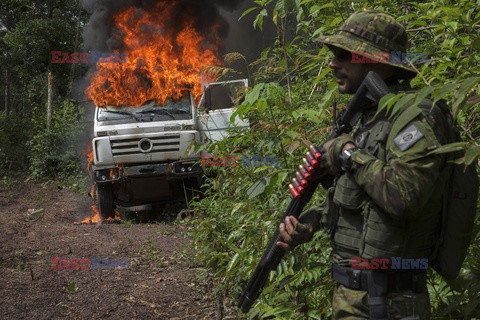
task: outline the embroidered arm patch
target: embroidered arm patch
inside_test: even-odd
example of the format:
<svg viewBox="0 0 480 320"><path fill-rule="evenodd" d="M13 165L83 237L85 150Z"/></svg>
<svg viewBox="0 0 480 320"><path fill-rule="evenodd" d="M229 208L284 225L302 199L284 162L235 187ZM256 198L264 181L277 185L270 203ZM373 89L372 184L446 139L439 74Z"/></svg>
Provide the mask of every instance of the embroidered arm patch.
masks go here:
<svg viewBox="0 0 480 320"><path fill-rule="evenodd" d="M402 152L408 149L424 136L417 127L413 124L412 124L398 134L394 141L397 146Z"/></svg>

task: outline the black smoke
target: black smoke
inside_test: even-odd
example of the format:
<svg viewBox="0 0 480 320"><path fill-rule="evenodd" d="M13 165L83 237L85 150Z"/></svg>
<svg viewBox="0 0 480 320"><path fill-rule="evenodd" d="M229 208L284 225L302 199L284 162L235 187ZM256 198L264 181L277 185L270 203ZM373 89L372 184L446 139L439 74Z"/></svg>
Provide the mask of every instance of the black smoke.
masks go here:
<svg viewBox="0 0 480 320"><path fill-rule="evenodd" d="M115 30L113 16L123 9L130 7L136 7L139 14L144 10L147 11L160 1L166 1L170 2L173 0L80 0L84 9L91 14L88 25L85 27L83 36L84 40L84 44L87 50L95 50L105 52L109 52L122 49L121 35ZM221 15L219 10L224 10L227 12L231 12L238 8L243 0L178 0L176 5L167 22L168 27L174 30L181 27L181 22L193 16L196 22L194 27L202 34L206 35L210 34L213 26L217 26L221 36L224 40L228 36L229 26L233 21L228 21ZM165 17L157 17L160 19L165 19Z"/></svg>

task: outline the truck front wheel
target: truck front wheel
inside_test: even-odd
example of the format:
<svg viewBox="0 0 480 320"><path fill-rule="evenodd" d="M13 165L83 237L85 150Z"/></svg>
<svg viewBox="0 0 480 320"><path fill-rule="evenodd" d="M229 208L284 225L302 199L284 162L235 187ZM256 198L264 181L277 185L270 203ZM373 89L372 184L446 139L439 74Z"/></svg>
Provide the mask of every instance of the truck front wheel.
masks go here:
<svg viewBox="0 0 480 320"><path fill-rule="evenodd" d="M111 183L106 183L102 184L96 184L96 195L98 207L102 219L110 218L114 218L114 214L115 206L113 200L113 192Z"/></svg>

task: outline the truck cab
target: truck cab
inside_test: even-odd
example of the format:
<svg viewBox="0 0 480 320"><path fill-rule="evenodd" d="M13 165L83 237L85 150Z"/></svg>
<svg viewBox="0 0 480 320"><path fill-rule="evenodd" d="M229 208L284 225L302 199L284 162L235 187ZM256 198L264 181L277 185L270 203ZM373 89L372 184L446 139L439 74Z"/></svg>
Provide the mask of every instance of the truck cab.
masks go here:
<svg viewBox="0 0 480 320"><path fill-rule="evenodd" d="M206 84L198 109L191 93L186 93L182 98L175 100L167 100L162 106L150 101L137 108L110 106L103 108L97 107L95 111L94 127L92 176L95 187L95 199L102 218L112 217L117 205L131 207L185 198L186 191L198 189L202 183L203 171L199 161L201 156L196 150L195 144L221 140L228 135L227 130L233 126L248 128L248 122L237 119L230 121L238 91L248 86L247 79Z"/></svg>

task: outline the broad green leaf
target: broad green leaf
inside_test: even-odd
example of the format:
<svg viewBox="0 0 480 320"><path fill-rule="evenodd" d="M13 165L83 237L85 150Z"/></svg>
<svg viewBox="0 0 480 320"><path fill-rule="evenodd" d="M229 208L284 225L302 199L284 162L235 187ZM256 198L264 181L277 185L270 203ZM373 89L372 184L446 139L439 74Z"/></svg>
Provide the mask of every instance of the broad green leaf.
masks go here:
<svg viewBox="0 0 480 320"><path fill-rule="evenodd" d="M227 266L226 271L228 273L237 265L238 261L238 259L240 256L237 252L230 261Z"/></svg>
<svg viewBox="0 0 480 320"><path fill-rule="evenodd" d="M266 192L267 190L267 194L273 193L275 189L279 188L280 187L287 176L289 174L285 171L276 171L270 176L271 178L268 185L265 189Z"/></svg>
<svg viewBox="0 0 480 320"><path fill-rule="evenodd" d="M429 155L434 154L440 154L453 152L463 150L467 144L466 142L456 142L450 144L444 145L430 152L429 151Z"/></svg>
<svg viewBox="0 0 480 320"><path fill-rule="evenodd" d="M458 84L455 82L450 83L446 84L439 88L437 88L433 91L432 96L434 99L434 101L435 103L449 94L451 94L454 89Z"/></svg>
<svg viewBox="0 0 480 320"><path fill-rule="evenodd" d="M414 103L415 106L417 106L429 95L435 90L435 87L427 86L417 92Z"/></svg>
<svg viewBox="0 0 480 320"><path fill-rule="evenodd" d="M240 20L245 16L257 9L260 9L257 7L254 7L250 8L243 12L239 19L237 20Z"/></svg>
<svg viewBox="0 0 480 320"><path fill-rule="evenodd" d="M257 99L258 99L261 92L264 88L265 87L265 83L258 83L253 89L248 92L245 98L245 102L244 103L252 105L256 103Z"/></svg>
<svg viewBox="0 0 480 320"><path fill-rule="evenodd" d="M292 140L296 138L298 134L298 132L294 130L289 130L285 132L290 139Z"/></svg>
<svg viewBox="0 0 480 320"><path fill-rule="evenodd" d="M319 5L315 5L311 7L310 8L310 15L316 15L320 9L320 6Z"/></svg>
<svg viewBox="0 0 480 320"><path fill-rule="evenodd" d="M271 177L264 177L260 179L257 182L247 190L247 195L248 199L251 199L261 194L265 191L266 186L269 184Z"/></svg>
<svg viewBox="0 0 480 320"><path fill-rule="evenodd" d="M267 101L263 98L259 98L261 99L258 99L256 105L257 110L261 115L267 109L268 105Z"/></svg>
<svg viewBox="0 0 480 320"><path fill-rule="evenodd" d="M315 39L319 37L321 35L323 35L323 31L321 30L324 28L319 28L312 34L312 38L316 38Z"/></svg>
<svg viewBox="0 0 480 320"><path fill-rule="evenodd" d="M320 312L321 311L315 310L309 310L308 313L308 317L316 320L323 320L324 318Z"/></svg>
<svg viewBox="0 0 480 320"><path fill-rule="evenodd" d="M303 108L301 109L295 110L292 114L293 117L298 120L300 118L306 118L306 119L318 124L321 123L320 116L321 118L322 113L321 111L317 111L312 109Z"/></svg>
<svg viewBox="0 0 480 320"><path fill-rule="evenodd" d="M243 104L239 106L238 106L232 114L231 118L230 116L230 121L231 123L235 123L235 120L237 116L241 119L243 120L244 119L246 114L248 114L252 107L252 105L250 104Z"/></svg>
<svg viewBox="0 0 480 320"><path fill-rule="evenodd" d="M277 285L276 283L271 283L270 285L265 287L262 292L265 296L266 295L270 293L274 291L272 290L275 290Z"/></svg>
<svg viewBox="0 0 480 320"><path fill-rule="evenodd" d="M235 213L236 212L242 207L246 204L242 202L238 202L240 203L236 203L233 208L231 212L232 217Z"/></svg>
<svg viewBox="0 0 480 320"><path fill-rule="evenodd" d="M453 104L452 108L452 112L455 118L457 115L459 106L463 104L467 97L468 92L480 81L480 77L473 77L462 81L459 88L454 95L456 99Z"/></svg>
<svg viewBox="0 0 480 320"><path fill-rule="evenodd" d="M292 275L288 275L284 277L283 277L278 286L280 288L286 287L284 286L286 285L292 281L293 277ZM280 274L284 274L283 270L282 272L281 270Z"/></svg>
<svg viewBox="0 0 480 320"><path fill-rule="evenodd" d="M282 19L283 18L286 16L287 12L287 7L286 0L277 0L276 7L275 5L274 11L276 11L278 16L279 15Z"/></svg>
<svg viewBox="0 0 480 320"><path fill-rule="evenodd" d="M272 16L272 20L275 26L278 28L278 10L274 9Z"/></svg>
<svg viewBox="0 0 480 320"><path fill-rule="evenodd" d="M335 96L335 95L337 91L337 86L334 86L327 91L322 98L322 101L320 102L320 106L325 106L330 105L331 102ZM321 116L321 112L319 112L318 117L320 117ZM327 70L328 72L328 68L326 68Z"/></svg>
<svg viewBox="0 0 480 320"><path fill-rule="evenodd" d="M343 19L339 16L338 16L332 20L330 24L332 26L336 26L343 22Z"/></svg>
<svg viewBox="0 0 480 320"><path fill-rule="evenodd" d="M386 109L388 111L394 103L396 103L402 96L403 98L404 93L395 94L393 93L388 93L388 94L384 96L380 99L378 109L375 115L376 117L382 110Z"/></svg>
<svg viewBox="0 0 480 320"><path fill-rule="evenodd" d="M258 15L257 16L253 23L254 28L258 27L259 29L263 31L263 20L268 14L266 9L262 9Z"/></svg>
<svg viewBox="0 0 480 320"><path fill-rule="evenodd" d="M466 150L465 155L465 164L468 165L472 164L472 163L480 158L480 146L474 146Z"/></svg>
<svg viewBox="0 0 480 320"><path fill-rule="evenodd" d="M389 112L391 109L390 115L393 116L414 99L415 95L416 94L404 94L393 106L393 108L389 108Z"/></svg>

